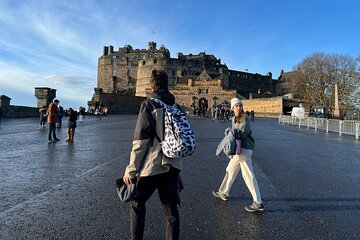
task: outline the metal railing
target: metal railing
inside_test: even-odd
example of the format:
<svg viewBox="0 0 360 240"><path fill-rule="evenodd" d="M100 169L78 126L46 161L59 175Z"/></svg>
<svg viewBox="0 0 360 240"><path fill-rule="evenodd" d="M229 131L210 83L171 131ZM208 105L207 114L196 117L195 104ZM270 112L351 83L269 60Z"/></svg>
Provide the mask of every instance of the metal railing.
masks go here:
<svg viewBox="0 0 360 240"><path fill-rule="evenodd" d="M357 139L359 139L360 131L359 127L360 121L350 120L342 120L332 119L318 118L310 117L302 118L294 117L286 115L279 115L279 123L293 125L300 127L312 128L316 131L318 130L322 130L327 132L331 131L332 132L338 132L341 137L342 134L353 135Z"/></svg>

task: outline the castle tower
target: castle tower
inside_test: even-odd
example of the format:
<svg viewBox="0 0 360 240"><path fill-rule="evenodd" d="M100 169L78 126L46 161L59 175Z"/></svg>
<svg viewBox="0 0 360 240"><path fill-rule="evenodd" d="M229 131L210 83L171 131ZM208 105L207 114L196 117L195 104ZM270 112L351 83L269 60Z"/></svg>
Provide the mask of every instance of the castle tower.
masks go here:
<svg viewBox="0 0 360 240"><path fill-rule="evenodd" d="M149 42L148 45L148 49L151 50L156 50L156 42Z"/></svg>
<svg viewBox="0 0 360 240"><path fill-rule="evenodd" d="M161 70L166 71L166 61L159 59L148 58L144 60L140 60L138 63L138 71L137 76L138 76L136 84L136 96L141 96L145 97L149 95L152 91L150 87L150 83L151 75L153 70Z"/></svg>
<svg viewBox="0 0 360 240"><path fill-rule="evenodd" d="M53 89L45 87L36 87L35 90L35 96L37 99L37 107L40 108L44 106L48 106L53 100L56 96L56 89Z"/></svg>
<svg viewBox="0 0 360 240"><path fill-rule="evenodd" d="M10 104L11 98L5 95L0 95L0 106L3 110L7 111L6 110L10 108Z"/></svg>
<svg viewBox="0 0 360 240"><path fill-rule="evenodd" d="M168 76L169 83L169 87L174 86L176 77L174 68L169 64L170 54L168 50L162 45L160 49L156 50L156 42L149 42L149 48L147 57L143 58L144 59L138 61L137 76L136 87L136 91L135 96L141 96L145 97L149 95L152 91L150 87L150 83L151 75L153 70L162 70L166 72Z"/></svg>

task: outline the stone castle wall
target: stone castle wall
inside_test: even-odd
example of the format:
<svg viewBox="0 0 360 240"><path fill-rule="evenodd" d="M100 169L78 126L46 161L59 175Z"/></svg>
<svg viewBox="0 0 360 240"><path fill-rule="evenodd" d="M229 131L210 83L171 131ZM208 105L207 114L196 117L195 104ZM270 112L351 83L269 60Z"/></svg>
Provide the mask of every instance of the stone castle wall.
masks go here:
<svg viewBox="0 0 360 240"><path fill-rule="evenodd" d="M249 98L251 93L262 94L266 92L273 95L277 93L277 88L276 90L277 81L272 80L272 74L270 73L266 76L258 74L252 74L238 71L230 70L229 73L229 88L237 89L237 93L245 98Z"/></svg>
<svg viewBox="0 0 360 240"><path fill-rule="evenodd" d="M108 107L108 113L111 114L137 114L139 111L140 106L141 102L145 100L146 98L147 97L127 96L123 96L116 94L101 93L101 103L100 107L104 106ZM89 109L92 110L94 109Z"/></svg>
<svg viewBox="0 0 360 240"><path fill-rule="evenodd" d="M230 99L237 96L241 98L251 98L251 96L276 96L276 81L272 78L272 74L263 75L227 69L229 68L213 55L202 52L196 55L191 54L187 55L178 52L178 58L171 58L169 50L162 45L160 49L156 49L156 43L150 41L147 49L133 49L130 45L126 45L115 52L112 46L108 47L104 47L103 55L98 59L98 82L92 101L88 101L89 109L93 109L103 105L111 108L106 102L113 102L117 99L122 102L121 98L118 98L114 95L125 96L137 96L146 97L151 93L150 84L151 72L155 69L164 71L168 74L169 80L169 89L175 96L179 104L187 108L191 108L198 103L205 101L209 108L224 102L230 102ZM282 113L282 102L267 99L256 103L261 103L264 107L249 104L256 112ZM274 107L270 102L275 102L278 107ZM101 90L102 94L96 92ZM191 81L190 86L187 81Z"/></svg>
<svg viewBox="0 0 360 240"><path fill-rule="evenodd" d="M174 85L175 78L172 75L172 69L168 67L167 61L168 63L167 59L155 59L150 58L143 60L139 61L138 71L137 73L136 92L135 96L141 96L145 97L148 96L151 91L150 84L151 74L153 70L162 70L166 72L168 76L169 84L169 86Z"/></svg>
<svg viewBox="0 0 360 240"><path fill-rule="evenodd" d="M256 115L261 116L276 116L280 115L283 111L283 98L281 97L274 97L272 98L266 98L254 99L242 100L243 104L243 107L244 111L254 111Z"/></svg>
<svg viewBox="0 0 360 240"><path fill-rule="evenodd" d="M10 105L8 109L5 111L3 116L9 118L15 118L32 117L40 117L39 108L23 106L20 106Z"/></svg>
<svg viewBox="0 0 360 240"><path fill-rule="evenodd" d="M97 87L102 88L104 93L114 93L122 95L135 95L138 80L145 77L143 76L140 70L140 76L138 67L148 65L159 65L161 70L162 60L170 59L170 55L167 49L163 45L160 49L156 49L156 43L150 42L149 45L149 49L134 49L129 45L127 45L117 51L113 51L113 47L111 45L109 53L109 47L104 47L103 55L98 59L98 82ZM141 94L145 89L140 89ZM159 60L159 64L153 62ZM140 88L142 88L142 84Z"/></svg>

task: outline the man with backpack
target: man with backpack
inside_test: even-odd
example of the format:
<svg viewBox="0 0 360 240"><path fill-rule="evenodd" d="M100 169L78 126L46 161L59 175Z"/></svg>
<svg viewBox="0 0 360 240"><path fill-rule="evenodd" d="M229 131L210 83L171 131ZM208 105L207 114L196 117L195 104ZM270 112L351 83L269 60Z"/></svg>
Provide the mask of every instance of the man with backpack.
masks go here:
<svg viewBox="0 0 360 240"><path fill-rule="evenodd" d="M179 239L179 218L178 205L180 204L179 187L179 174L182 168L182 158L170 158L164 155L161 143L164 139L165 131L165 111L164 106L170 106L175 104L175 98L168 90L168 75L163 71L153 70L150 82L150 85L153 91L149 98L142 102L138 116L134 135L132 151L131 151L129 164L126 168L123 180L126 184L131 184L137 177L136 192L133 198L130 202L130 223L131 239L143 239L146 209L145 204L157 188L161 203L165 213L166 223L166 239Z"/></svg>

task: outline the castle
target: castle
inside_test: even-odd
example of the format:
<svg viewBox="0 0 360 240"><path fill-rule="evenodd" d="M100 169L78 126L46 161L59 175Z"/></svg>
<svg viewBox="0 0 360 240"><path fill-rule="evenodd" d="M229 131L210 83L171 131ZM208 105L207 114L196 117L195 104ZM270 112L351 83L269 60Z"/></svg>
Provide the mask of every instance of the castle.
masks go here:
<svg viewBox="0 0 360 240"><path fill-rule="evenodd" d="M90 111L96 108L105 106L109 107L110 111L118 112L118 107L131 109L131 104L137 105L147 97L151 91L150 86L150 80L152 69L163 70L168 74L169 80L169 90L175 95L177 103L186 108L205 106L210 108L219 104L227 101L236 96L243 99L250 99L255 96L262 96L267 95L272 96L276 96L276 90L277 80L272 79L272 73L270 72L266 75L254 74L230 69L213 55L202 52L196 55L191 54L187 55L178 52L177 58L171 58L169 50L163 45L158 49L155 42L148 42L148 49L134 49L128 44L114 52L114 46L104 46L102 55L98 60L98 80L92 100L88 102ZM125 103L120 104L126 99Z"/></svg>

